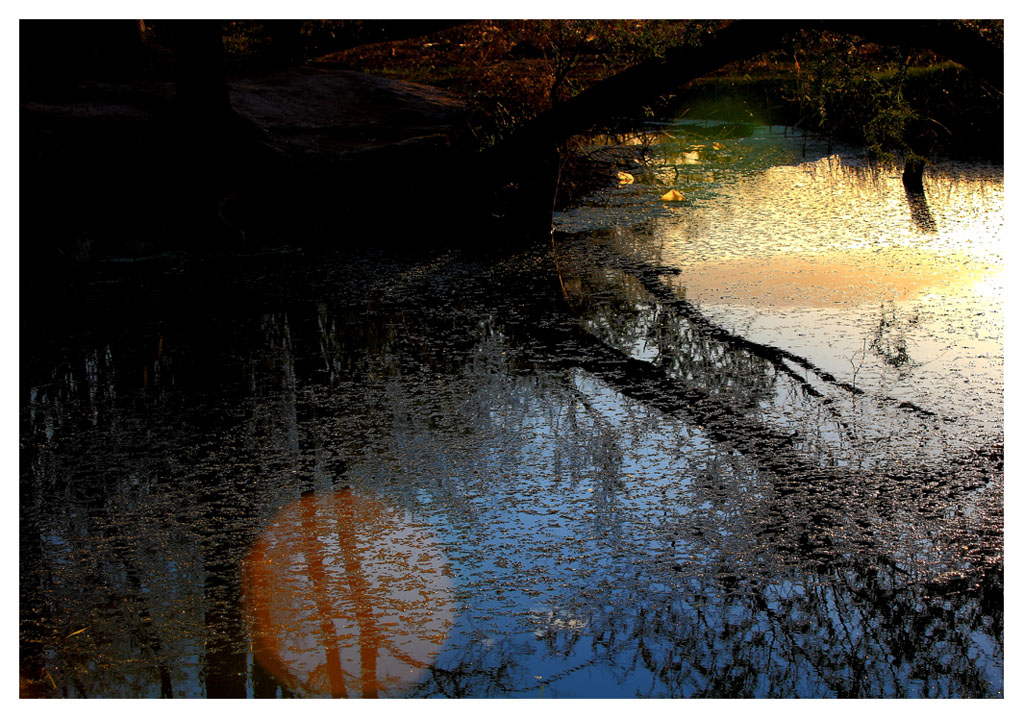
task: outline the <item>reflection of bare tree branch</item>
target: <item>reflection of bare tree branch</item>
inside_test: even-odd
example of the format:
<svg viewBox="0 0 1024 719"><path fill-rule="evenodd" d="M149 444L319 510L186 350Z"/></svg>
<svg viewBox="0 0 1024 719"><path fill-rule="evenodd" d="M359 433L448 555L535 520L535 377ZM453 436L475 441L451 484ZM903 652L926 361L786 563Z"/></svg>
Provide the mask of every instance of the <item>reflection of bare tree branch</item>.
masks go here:
<svg viewBox="0 0 1024 719"><path fill-rule="evenodd" d="M679 297L659 279L666 273L666 269L650 265L640 260L625 260L609 252L604 252L604 260L637 278L643 285L661 304L678 312L697 328L703 335L766 360L779 372L790 377L811 397L822 398L822 394L788 365L788 361L812 372L825 382L854 395L864 395L864 390L852 384L838 380L833 374L817 366L805 358L788 351L753 341L729 331L710 321L699 309L686 299ZM936 415L914 403L883 396L881 400L891 403L898 409L929 417ZM894 358L894 362L902 361Z"/></svg>
<svg viewBox="0 0 1024 719"><path fill-rule="evenodd" d="M602 260L636 277L648 292L662 304L678 312L707 337L744 351L768 361L781 373L791 377L812 396L821 397L820 393L786 363L787 360L815 374L823 380L852 394L864 394L862 390L839 380L832 374L818 367L805 358L788 351L753 341L729 331L710 321L699 309L686 299L680 298L660 280L666 272L666 268L655 267L637 259L626 260L610 252L603 251Z"/></svg>
<svg viewBox="0 0 1024 719"><path fill-rule="evenodd" d="M335 698L344 698L348 696L345 684L345 674L341 663L339 639L335 630L332 602L329 597L330 591L325 574L325 558L320 545L321 540L318 535L316 517L316 505L310 502L302 504L302 525L299 535L306 560L319 620L322 645L325 653L326 671L331 694ZM346 530L339 528L339 532Z"/></svg>
<svg viewBox="0 0 1024 719"><path fill-rule="evenodd" d="M377 677L377 660L383 636L374 619L374 610L369 591L369 585L363 573L357 550L357 539L355 533L358 523L352 502L341 502L338 526L338 539L343 558L344 567L359 633L361 680L361 695L366 698L374 698L378 696Z"/></svg>
<svg viewBox="0 0 1024 719"><path fill-rule="evenodd" d="M579 367L618 391L668 415L680 416L701 427L705 435L718 444L739 450L760 470L770 472L775 497L765 510L774 518L763 530L774 537L777 550L803 561L817 553L828 556L835 532L852 537L864 536L864 546L872 545L867 535L875 525L871 517L879 505L861 501L862 496L874 493L885 506L896 506L905 501L916 507L928 496L928 503L955 502L972 489L985 486L991 476L986 469L979 474L949 471L945 468L897 466L868 473L845 467L827 467L795 446L795 435L777 431L734 407L730 402L684 380L672 378L654 364L639 360L593 337L572 318L558 315L522 328L543 345L557 367ZM848 488L845 494L834 491L837 482ZM806 506L815 506L817 510L808 516Z"/></svg>
<svg viewBox="0 0 1024 719"><path fill-rule="evenodd" d="M816 467L791 447L793 437L770 429L761 423L740 414L726 402L695 386L673 379L651 363L636 359L596 339L567 317L562 323L548 323L531 327L530 333L542 341L554 359L564 366L578 367L587 371L621 392L667 414L687 417L703 427L709 436L716 441L731 444L739 437L743 438L744 450L769 468L778 466L799 472L812 472Z"/></svg>

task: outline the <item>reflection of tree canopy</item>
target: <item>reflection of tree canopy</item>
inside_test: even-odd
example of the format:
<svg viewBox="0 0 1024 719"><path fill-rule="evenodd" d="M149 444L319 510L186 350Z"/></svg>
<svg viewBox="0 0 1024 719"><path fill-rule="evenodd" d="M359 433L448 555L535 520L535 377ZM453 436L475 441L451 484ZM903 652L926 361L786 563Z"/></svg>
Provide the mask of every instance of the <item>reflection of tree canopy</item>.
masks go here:
<svg viewBox="0 0 1024 719"><path fill-rule="evenodd" d="M346 296L247 319L170 327L159 334L119 340L62 368L30 392L22 421L22 673L36 693L82 696L224 693L270 695L284 690L246 664L248 641L238 608L238 563L270 515L305 491L329 488L341 480L376 490L435 526L456 571L460 616L438 663L414 693L454 696L555 693L579 677L593 677L596 694L623 685L640 694L665 696L990 695L1002 661L1001 458L995 453L943 457L945 472L916 457L896 468L879 456L859 467L831 462L812 441L787 439L793 427L808 435L825 412L817 398L804 394L807 413L783 432L757 411L786 381L766 359L711 337L619 272L586 268L576 275L578 304L569 307L547 253L539 252L488 265L446 258L411 268L367 302Z"/></svg>

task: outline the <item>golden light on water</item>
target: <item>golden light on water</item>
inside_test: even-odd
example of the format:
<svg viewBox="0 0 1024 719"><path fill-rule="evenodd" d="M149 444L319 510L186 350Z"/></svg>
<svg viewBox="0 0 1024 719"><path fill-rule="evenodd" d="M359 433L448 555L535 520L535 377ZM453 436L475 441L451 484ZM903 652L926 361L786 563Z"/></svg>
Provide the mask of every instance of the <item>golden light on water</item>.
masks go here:
<svg viewBox="0 0 1024 719"><path fill-rule="evenodd" d="M834 156L815 161L771 167L724 184L710 203L697 203L655 221L653 233L662 254L661 260L681 270L675 286L693 301L767 307L851 307L861 304L909 301L931 293L943 296L976 293L983 299L997 294L984 289L999 286L1003 267L1002 248L1003 188L1001 175L958 175L954 172L934 173L926 179L925 196L907 194L897 171L846 165Z"/></svg>
<svg viewBox="0 0 1024 719"><path fill-rule="evenodd" d="M683 297L706 304L726 303L765 307L851 307L882 302L899 302L913 299L931 290L953 292L980 285L992 277L990 270L971 262L939 257L926 251L909 249L881 252L859 249L850 249L843 252L815 255L777 256L765 258L740 258L706 262L697 267L687 267L673 282Z"/></svg>
<svg viewBox="0 0 1024 719"><path fill-rule="evenodd" d="M448 563L432 532L412 521L403 511L372 497L348 489L306 496L281 510L251 549L243 568L243 592L256 660L285 686L304 696L349 697L376 697L414 684L438 654L454 618L454 603Z"/></svg>
<svg viewBox="0 0 1024 719"><path fill-rule="evenodd" d="M603 279L575 260L574 237L591 237L614 254L662 270L658 279L710 323L757 343L783 349L878 399L880 408L893 396L946 417L945 429L964 437L1002 431L1005 267L1003 174L1000 165L942 163L926 170L923 194L906 192L899 167L875 167L854 154L817 156L803 151L801 139L760 131L703 148L695 165L678 159L693 148L685 142L660 144L635 183L608 191L594 207L562 212L556 226L567 234L558 251L559 269L570 304L600 316L605 283L611 281L634 301L638 318L650 307L651 297L630 271ZM635 356L649 359L659 350L660 323L629 339ZM669 187L679 188L686 200L676 203L658 202ZM889 420L881 409L873 421L882 432Z"/></svg>

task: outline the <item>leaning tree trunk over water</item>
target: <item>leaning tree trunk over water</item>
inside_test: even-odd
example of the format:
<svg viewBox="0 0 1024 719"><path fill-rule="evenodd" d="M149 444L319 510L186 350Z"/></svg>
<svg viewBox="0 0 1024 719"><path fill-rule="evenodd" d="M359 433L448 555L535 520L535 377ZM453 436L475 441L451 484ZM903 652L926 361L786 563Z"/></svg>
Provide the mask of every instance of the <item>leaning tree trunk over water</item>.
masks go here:
<svg viewBox="0 0 1024 719"><path fill-rule="evenodd" d="M541 141L560 143L572 136L606 124L613 117L642 118L644 109L662 96L673 92L691 81L731 63L782 47L786 38L800 30L844 32L881 44L930 49L969 68L981 78L1001 89L1003 80L1003 51L969 30L959 29L944 21L770 21L744 20L731 23L698 46L677 46L666 51L663 58L653 59L632 67L595 85L588 90L546 112L525 126L509 140L509 147L519 149Z"/></svg>
<svg viewBox="0 0 1024 719"><path fill-rule="evenodd" d="M774 21L743 20L733 22L696 46L677 46L666 51L664 56L634 66L601 82L525 124L518 132L484 156L485 166L493 169L496 188L519 193L522 200L515 205L525 208L537 206L538 196L553 198L559 174L552 169L552 156L572 137L610 124L613 117L641 125L645 108L690 82L728 64L782 47L788 37L801 30L841 32L855 35L880 44L930 49L969 68L981 78L1001 89L1003 81L1003 51L971 30L950 21L816 21L784 20Z"/></svg>

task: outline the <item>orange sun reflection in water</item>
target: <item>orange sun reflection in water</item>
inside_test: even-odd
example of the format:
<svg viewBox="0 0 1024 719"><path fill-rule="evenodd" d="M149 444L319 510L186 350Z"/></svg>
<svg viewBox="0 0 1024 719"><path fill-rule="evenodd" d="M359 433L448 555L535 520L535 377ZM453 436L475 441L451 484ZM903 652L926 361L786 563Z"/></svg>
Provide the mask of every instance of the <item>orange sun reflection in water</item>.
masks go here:
<svg viewBox="0 0 1024 719"><path fill-rule="evenodd" d="M454 604L450 568L432 532L412 522L406 512L351 489L308 495L282 509L250 550L243 567L243 593L256 660L285 686L307 696L374 697L415 684L439 652L453 620Z"/></svg>

